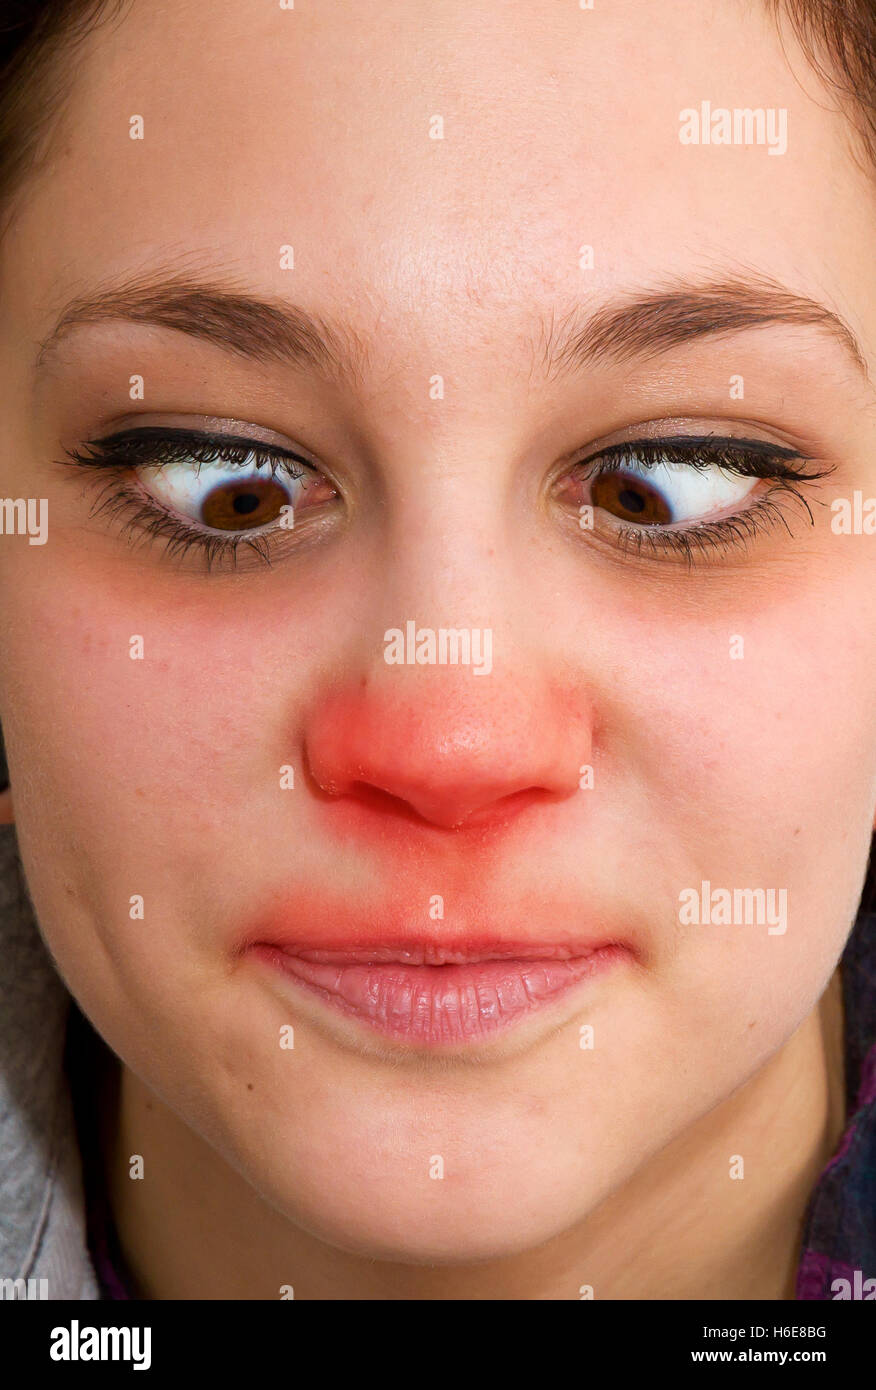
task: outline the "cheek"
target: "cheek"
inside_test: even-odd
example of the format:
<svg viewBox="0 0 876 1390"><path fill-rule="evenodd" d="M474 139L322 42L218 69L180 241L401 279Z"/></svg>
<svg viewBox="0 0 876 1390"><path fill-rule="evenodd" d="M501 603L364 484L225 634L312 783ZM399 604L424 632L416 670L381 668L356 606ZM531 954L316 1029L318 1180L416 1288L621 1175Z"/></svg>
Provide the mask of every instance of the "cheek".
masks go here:
<svg viewBox="0 0 876 1390"><path fill-rule="evenodd" d="M172 583L141 568L134 580L116 564L103 573L96 563L84 575L68 558L50 570L30 565L27 576L10 576L17 598L0 613L2 720L9 733L10 757L26 769L17 803L24 810L44 798L49 814L58 798L77 806L77 819L105 828L126 803L143 797L181 821L231 799L245 782L277 772L296 705L308 689L323 617L314 611L302 628L288 593L230 595L195 576Z"/></svg>
<svg viewBox="0 0 876 1390"><path fill-rule="evenodd" d="M98 931L115 968L152 978L145 940L133 957L126 957L132 929L127 910L132 893L151 894L150 950L157 946L156 921L168 924L162 940L169 950L199 893L210 899L210 868L237 860L244 879L260 855L256 836L240 835L241 806L256 809L251 824L265 824L276 811L280 766L289 759L285 739L313 663L313 641L290 626L288 603L224 605L220 615L194 580L197 597L181 604L145 585L120 591L93 564L85 576L68 560L60 565L49 556L47 563L7 577L16 600L3 606L0 621L0 710L14 790L18 835L32 896L49 944L79 957ZM283 814L296 814L286 801Z"/></svg>
<svg viewBox="0 0 876 1390"><path fill-rule="evenodd" d="M629 756L675 823L686 827L680 841L718 855L724 842L742 867L772 863L774 873L831 872L834 864L852 860L853 872L871 833L876 787L876 642L871 634L862 640L862 621L876 631L876 603L865 606L848 596L862 592L862 574L828 576L822 569L817 585L784 602L759 591L712 617L674 620L669 643L651 639L639 654L638 681L647 680L647 703L636 700Z"/></svg>
<svg viewBox="0 0 876 1390"><path fill-rule="evenodd" d="M162 624L140 613L120 614L106 603L68 608L62 620L51 609L29 614L46 638L35 651L20 638L11 640L14 668L4 681L4 726L10 729L10 758L26 768L16 811L28 815L31 801L52 815L63 801L65 817L75 806L75 819L83 833L98 841L125 806L148 797L153 815L178 807L181 795L187 797L189 814L202 799L197 790L206 785L214 798L222 783L215 773L245 722L230 712L253 709L253 728L262 721L251 677L244 671L228 672L195 630L168 643Z"/></svg>
<svg viewBox="0 0 876 1390"><path fill-rule="evenodd" d="M606 771L625 779L614 810L648 874L630 868L637 892L663 920L662 937L671 966L662 984L673 1007L666 1019L698 1016L703 1038L715 1035L717 1019L732 1030L755 1027L754 1038L736 1034L740 1049L755 1045L761 1029L779 1034L787 1020L799 1021L815 1001L837 961L857 910L871 841L876 800L876 690L874 650L875 613L861 572L827 572L823 565L805 588L785 597L755 589L694 611L679 604L670 623L665 603L642 608L620 627L635 643L637 662L625 665L602 704L610 711L603 733ZM701 894L704 882L713 890L773 890L772 907L777 922L684 925L679 919L683 891Z"/></svg>

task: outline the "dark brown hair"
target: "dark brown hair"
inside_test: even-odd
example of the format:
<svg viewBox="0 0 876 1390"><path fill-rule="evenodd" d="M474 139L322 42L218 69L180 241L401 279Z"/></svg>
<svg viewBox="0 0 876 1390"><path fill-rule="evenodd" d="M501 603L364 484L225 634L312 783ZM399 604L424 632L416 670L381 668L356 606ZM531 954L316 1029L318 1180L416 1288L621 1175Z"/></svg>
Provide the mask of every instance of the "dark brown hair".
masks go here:
<svg viewBox="0 0 876 1390"><path fill-rule="evenodd" d="M876 162L876 0L766 0L767 7L781 29L783 18L789 22L810 62L826 87L834 89L851 115L872 169Z"/></svg>
<svg viewBox="0 0 876 1390"><path fill-rule="evenodd" d="M0 0L0 237L15 189L39 166L55 122L75 76L75 52L97 26L121 16L131 0ZM764 0L779 29L788 22L817 74L849 113L860 147L876 172L876 0ZM876 912L876 838L874 834L861 904L863 910Z"/></svg>
<svg viewBox="0 0 876 1390"><path fill-rule="evenodd" d="M39 165L58 115L75 75L75 52L100 23L110 20L124 9L129 0L0 0L0 236L5 229L9 203L15 190Z"/></svg>

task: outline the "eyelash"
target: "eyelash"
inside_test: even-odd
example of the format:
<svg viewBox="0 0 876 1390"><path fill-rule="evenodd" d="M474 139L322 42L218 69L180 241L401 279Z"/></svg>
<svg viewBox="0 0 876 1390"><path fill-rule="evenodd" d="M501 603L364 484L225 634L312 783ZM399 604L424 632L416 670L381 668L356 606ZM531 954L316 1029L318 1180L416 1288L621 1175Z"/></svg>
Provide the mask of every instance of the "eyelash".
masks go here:
<svg viewBox="0 0 876 1390"><path fill-rule="evenodd" d="M716 467L735 476L772 480L775 486L752 506L714 522L694 522L676 529L654 526L618 526L614 531L614 543L627 555L641 556L645 549L651 554L671 552L686 560L691 568L700 554L746 546L759 535L781 525L792 535L783 509L773 498L774 493L790 494L806 509L811 525L815 522L802 486L825 478L835 470L833 465L808 470L798 465L810 462L803 454L758 440L711 436L678 436L669 438L633 440L610 446L573 464L571 474L584 470L583 478L588 481L628 465L644 470L668 463L703 470Z"/></svg>
<svg viewBox="0 0 876 1390"><path fill-rule="evenodd" d="M697 554L745 546L759 534L780 524L791 534L783 509L772 498L774 492L791 493L815 522L801 486L831 474L833 467L806 470L798 465L810 462L802 454L757 440L708 436L678 436L670 438L633 440L610 446L573 463L566 476L589 480L629 465L641 470L668 463L699 469L719 468L734 475L772 480L776 485L757 503L717 522L695 522L684 528L620 525L613 528L614 542L625 554L674 552L693 565ZM193 546L201 549L208 571L220 557L234 563L244 546L271 566L270 535L220 537L186 524L156 500L144 501L142 495L117 484L118 476L138 467L159 467L178 462L254 464L296 479L320 470L295 452L247 438L154 427L145 427L86 443L81 449L68 449L61 463L112 474L92 508L92 515L125 516L124 535L167 540L166 555L186 554Z"/></svg>

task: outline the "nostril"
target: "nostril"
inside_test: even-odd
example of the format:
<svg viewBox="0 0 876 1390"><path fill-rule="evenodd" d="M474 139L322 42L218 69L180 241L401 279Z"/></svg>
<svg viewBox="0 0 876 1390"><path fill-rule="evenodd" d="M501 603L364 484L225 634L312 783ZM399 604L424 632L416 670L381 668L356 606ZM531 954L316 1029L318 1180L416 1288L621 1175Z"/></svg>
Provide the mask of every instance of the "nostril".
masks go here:
<svg viewBox="0 0 876 1390"><path fill-rule="evenodd" d="M428 797L420 790L404 795L396 795L369 782L357 780L346 784L339 796L355 799L361 807L372 810L382 817L417 825L427 824L444 829L457 829L469 820L468 812L460 808L458 798Z"/></svg>
<svg viewBox="0 0 876 1390"><path fill-rule="evenodd" d="M474 829L501 824L533 804L562 800L561 795L536 787L520 790L498 797L482 794L479 798L467 800L464 794L454 793L430 796L421 789L406 796L395 795L364 781L349 782L341 794L356 799L360 805L370 808L380 815L415 824L427 824L450 830Z"/></svg>
<svg viewBox="0 0 876 1390"><path fill-rule="evenodd" d="M355 797L359 802L385 815L413 822L420 822L423 818L412 803L404 798L390 793L365 781L355 781L348 784L344 794Z"/></svg>

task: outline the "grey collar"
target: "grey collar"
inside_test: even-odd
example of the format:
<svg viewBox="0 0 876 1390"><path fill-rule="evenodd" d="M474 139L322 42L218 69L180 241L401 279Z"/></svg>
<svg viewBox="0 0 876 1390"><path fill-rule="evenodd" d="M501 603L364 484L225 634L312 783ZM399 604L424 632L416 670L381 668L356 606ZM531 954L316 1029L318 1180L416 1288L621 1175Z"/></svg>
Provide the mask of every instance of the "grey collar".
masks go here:
<svg viewBox="0 0 876 1390"><path fill-rule="evenodd" d="M81 1159L76 1135L70 1090L64 1067L64 1049L70 997L39 934L20 863L14 827L0 825L0 1280L47 1281L18 1287L18 1296L42 1296L54 1300L101 1299L100 1291L86 1245Z"/></svg>

